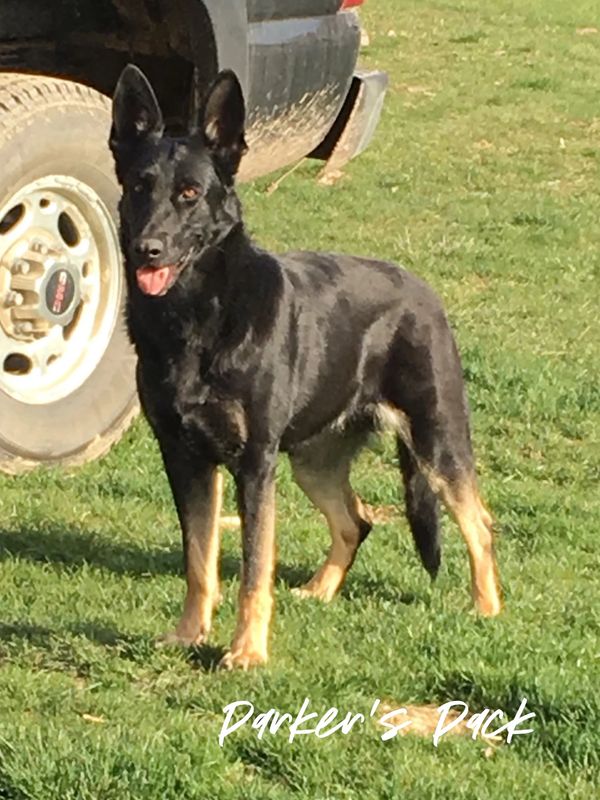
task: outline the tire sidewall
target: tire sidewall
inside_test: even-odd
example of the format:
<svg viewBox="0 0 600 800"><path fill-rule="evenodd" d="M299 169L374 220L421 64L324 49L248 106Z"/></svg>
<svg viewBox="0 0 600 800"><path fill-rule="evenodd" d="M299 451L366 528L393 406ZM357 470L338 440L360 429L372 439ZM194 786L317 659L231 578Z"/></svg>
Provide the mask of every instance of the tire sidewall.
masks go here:
<svg viewBox="0 0 600 800"><path fill-rule="evenodd" d="M123 323L124 284L123 280L117 320L105 351L95 369L79 388L61 400L43 405L30 405L19 401L0 390L0 448L6 455L37 462L64 461L89 447L94 440L107 434L127 416L136 400L134 375L135 359ZM38 179L51 175L65 175L74 178L90 187L98 196L116 223L119 192L107 143L110 123L110 113L99 97L96 105L91 105L65 100L64 104L39 108L9 129L0 141L0 161L3 165L0 192L0 208L4 206L21 188Z"/></svg>

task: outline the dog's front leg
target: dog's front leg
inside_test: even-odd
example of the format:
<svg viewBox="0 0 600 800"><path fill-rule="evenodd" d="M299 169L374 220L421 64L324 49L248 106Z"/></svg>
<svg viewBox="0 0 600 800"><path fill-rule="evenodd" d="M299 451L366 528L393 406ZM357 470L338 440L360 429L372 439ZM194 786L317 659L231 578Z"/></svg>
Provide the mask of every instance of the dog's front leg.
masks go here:
<svg viewBox="0 0 600 800"><path fill-rule="evenodd" d="M276 453L263 455L249 467L243 468L236 477L239 507L242 524L242 564L237 627L230 650L223 658L221 666L230 669L235 667L245 669L267 661L269 627L273 604L273 587L275 556L275 480Z"/></svg>
<svg viewBox="0 0 600 800"><path fill-rule="evenodd" d="M204 642L210 630L214 608L219 600L218 560L219 556L219 520L222 498L222 478L213 464L196 465L192 468L190 461L181 454L177 456L163 453L165 464L176 504L182 532L187 589L182 616L175 630L161 637L157 643L161 645L178 644L186 646L198 645Z"/></svg>

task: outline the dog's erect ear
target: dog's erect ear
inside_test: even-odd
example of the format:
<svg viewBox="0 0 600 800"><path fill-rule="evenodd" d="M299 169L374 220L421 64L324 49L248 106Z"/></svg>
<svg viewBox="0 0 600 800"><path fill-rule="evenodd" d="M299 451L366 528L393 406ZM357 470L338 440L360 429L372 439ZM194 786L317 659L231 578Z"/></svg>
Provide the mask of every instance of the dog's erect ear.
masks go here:
<svg viewBox="0 0 600 800"><path fill-rule="evenodd" d="M242 89L235 73L230 70L223 70L218 76L209 90L201 116L201 126L206 142L222 166L233 176L237 171L241 158L248 149L244 137L245 107Z"/></svg>
<svg viewBox="0 0 600 800"><path fill-rule="evenodd" d="M110 137L110 146L117 162L120 155L134 147L151 135L161 136L164 128L163 117L155 94L149 82L141 70L131 63L125 67L118 80L113 99L113 122Z"/></svg>

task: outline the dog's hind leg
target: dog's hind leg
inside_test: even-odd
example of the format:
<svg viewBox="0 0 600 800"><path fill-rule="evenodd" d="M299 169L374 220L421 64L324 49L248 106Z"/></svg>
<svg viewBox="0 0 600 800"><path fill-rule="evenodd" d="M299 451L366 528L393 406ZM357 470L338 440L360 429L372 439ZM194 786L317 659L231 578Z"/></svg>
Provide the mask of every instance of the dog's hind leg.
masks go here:
<svg viewBox="0 0 600 800"><path fill-rule="evenodd" d="M442 483L441 493L445 503L457 522L467 546L470 563L473 601L478 611L485 616L494 616L500 612L501 606L498 572L494 552L492 518L481 500L474 474L458 481Z"/></svg>
<svg viewBox="0 0 600 800"><path fill-rule="evenodd" d="M457 521L467 546L470 563L473 600L479 612L488 616L496 615L501 609L499 584L493 546L492 521L479 496L471 443L468 408L459 355L450 328L440 308L434 309L435 315L422 322L414 315L400 328L391 348L383 376L382 393L386 401L379 405L380 422L394 428L400 440L401 465L407 490L407 511L417 548L430 574L435 574L439 561L439 533L433 494L439 496Z"/></svg>
<svg viewBox="0 0 600 800"><path fill-rule="evenodd" d="M353 562L359 547L371 530L371 525L361 502L352 490L349 480L352 459L362 442L348 440L335 442L333 435L331 440L312 450L307 450L290 457L295 479L310 500L326 516L331 536L331 545L326 560L307 584L293 592L302 597L314 597L329 602L340 589Z"/></svg>
<svg viewBox="0 0 600 800"><path fill-rule="evenodd" d="M437 574L440 562L440 536L437 497L440 497L457 522L467 547L470 564L473 602L483 616L494 616L500 612L501 604L498 574L494 552L492 518L481 500L473 464L468 429L463 418L456 427L457 420L450 415L444 415L444 423L421 416L410 419L400 409L392 410L388 407L385 412L388 421L396 415L400 460L406 491L407 515L417 549L424 565L433 578Z"/></svg>

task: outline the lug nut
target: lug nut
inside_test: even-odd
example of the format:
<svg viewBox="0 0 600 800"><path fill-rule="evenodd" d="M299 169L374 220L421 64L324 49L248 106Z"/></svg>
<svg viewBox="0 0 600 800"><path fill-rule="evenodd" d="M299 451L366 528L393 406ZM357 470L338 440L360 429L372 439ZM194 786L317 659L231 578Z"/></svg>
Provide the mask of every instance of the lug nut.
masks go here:
<svg viewBox="0 0 600 800"><path fill-rule="evenodd" d="M5 297L5 306L22 306L24 299L20 293L12 291L8 291Z"/></svg>
<svg viewBox="0 0 600 800"><path fill-rule="evenodd" d="M33 331L33 326L31 322L26 321L22 323L15 327L16 332L22 334L31 334Z"/></svg>
<svg viewBox="0 0 600 800"><path fill-rule="evenodd" d="M48 255L48 248L42 241L36 240L31 244L31 249L39 253L43 256Z"/></svg>
<svg viewBox="0 0 600 800"><path fill-rule="evenodd" d="M25 275L28 274L31 268L29 262L23 259L17 259L14 263L11 271L15 274L21 274Z"/></svg>

